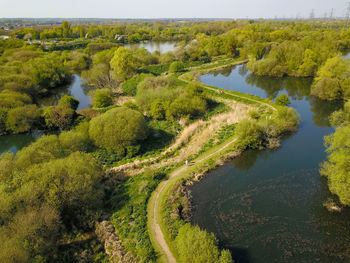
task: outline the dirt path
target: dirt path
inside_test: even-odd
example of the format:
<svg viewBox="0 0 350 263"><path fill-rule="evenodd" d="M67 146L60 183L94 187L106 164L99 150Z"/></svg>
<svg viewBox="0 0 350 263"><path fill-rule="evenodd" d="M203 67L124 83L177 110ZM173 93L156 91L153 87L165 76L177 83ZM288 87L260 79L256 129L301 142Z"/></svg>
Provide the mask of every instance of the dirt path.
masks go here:
<svg viewBox="0 0 350 263"><path fill-rule="evenodd" d="M177 262L171 251L166 241L163 233L160 226L160 217L159 219L160 211L160 201L161 197L165 192L166 188L179 176L189 168L185 165L172 172L167 180L162 182L153 193L149 201L148 206L150 208L148 216L148 224L150 232L151 239L154 246L158 251L160 257L164 262L175 263ZM196 160L195 161L196 164L203 162L207 160L216 154L224 150L234 143L237 140L235 139L228 142L220 148L214 152L210 154Z"/></svg>
<svg viewBox="0 0 350 263"><path fill-rule="evenodd" d="M160 226L160 206L161 198L165 193L166 189L172 182L184 172L189 168L185 165L173 171L170 175L168 179L162 182L153 193L148 203L148 226L152 243L156 250L159 254L159 260L162 262L176 263L176 260L169 247L166 241L163 233ZM195 161L196 164L203 162L211 157L227 148L234 143L236 139L228 142L219 149L212 153L196 160ZM244 96L240 96L220 89L220 91L231 96L241 98L261 104L275 111L278 109L269 104L252 98L248 98ZM218 91L218 89L202 84L202 86L206 88L211 90ZM178 78L188 83L193 81L189 81L183 78L183 75Z"/></svg>

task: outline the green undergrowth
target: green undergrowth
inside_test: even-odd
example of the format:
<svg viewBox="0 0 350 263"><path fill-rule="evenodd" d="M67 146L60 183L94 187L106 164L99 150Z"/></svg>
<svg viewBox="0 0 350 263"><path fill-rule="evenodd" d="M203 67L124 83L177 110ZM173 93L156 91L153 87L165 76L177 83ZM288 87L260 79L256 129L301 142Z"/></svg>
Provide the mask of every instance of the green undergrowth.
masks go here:
<svg viewBox="0 0 350 263"><path fill-rule="evenodd" d="M188 180L192 180L195 174L203 174L217 166L216 160L225 159L225 155L237 149L234 142L233 144L202 162L198 162L199 158L193 161L193 165L188 167L184 172L172 179L160 196L160 213L159 215L161 228L167 242L174 256L178 259L182 256L179 254L175 239L178 237L179 231L183 226L189 223L189 214L190 204L185 189ZM225 144L223 143L212 147L200 156L202 158L213 153ZM210 240L203 240L199 243L207 244ZM196 226L190 226L194 229ZM210 234L206 237L209 238Z"/></svg>
<svg viewBox="0 0 350 263"><path fill-rule="evenodd" d="M166 170L162 169L155 171L149 169L142 174L135 176L117 180L114 188L110 195L109 204L113 208L114 213L111 219L121 240L124 247L136 258L141 262L156 262L156 254L152 246L147 229L147 203L150 196L159 183L165 176Z"/></svg>

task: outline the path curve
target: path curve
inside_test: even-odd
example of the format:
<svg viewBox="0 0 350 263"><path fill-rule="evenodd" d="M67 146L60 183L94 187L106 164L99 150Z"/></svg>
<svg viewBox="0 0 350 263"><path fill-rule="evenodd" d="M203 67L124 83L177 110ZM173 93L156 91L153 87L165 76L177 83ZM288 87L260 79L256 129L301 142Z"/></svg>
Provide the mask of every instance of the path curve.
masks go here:
<svg viewBox="0 0 350 263"><path fill-rule="evenodd" d="M161 257L166 257L167 261L166 262L172 263L176 263L176 260L171 251L166 241L163 233L161 229L158 214L159 216L160 202L160 197L164 192L169 185L179 176L189 168L185 165L173 171L170 175L168 179L162 182L153 193L149 201L148 206L152 208L149 212L153 215L149 217L148 223L149 225L150 235L153 237L152 242L156 242L155 247L161 248L161 251L157 251L159 252ZM224 150L233 144L237 139L233 139L225 144L220 148L214 152L206 156L195 161L196 164L201 163L207 160L216 154Z"/></svg>
<svg viewBox="0 0 350 263"><path fill-rule="evenodd" d="M151 196L148 203L148 227L150 234L151 240L156 250L159 254L160 259L166 262L172 263L176 263L176 260L169 247L166 241L163 233L160 226L160 219L158 215L160 215L160 198L170 184L174 180L189 168L185 165L172 172L169 176L167 180L161 182ZM268 107L274 111L278 111L275 107L269 104L255 99L237 95L218 88L211 87L201 83L201 85L207 89L217 91L219 90L224 93L236 97L241 98L261 104ZM209 159L214 155L222 151L234 143L236 139L230 141L225 144L220 148L214 152L210 154L196 160L195 161L197 164ZM183 78L184 74L180 76L179 75L179 79L185 82L189 83L194 81L189 81ZM236 62L233 64L240 64L243 62Z"/></svg>

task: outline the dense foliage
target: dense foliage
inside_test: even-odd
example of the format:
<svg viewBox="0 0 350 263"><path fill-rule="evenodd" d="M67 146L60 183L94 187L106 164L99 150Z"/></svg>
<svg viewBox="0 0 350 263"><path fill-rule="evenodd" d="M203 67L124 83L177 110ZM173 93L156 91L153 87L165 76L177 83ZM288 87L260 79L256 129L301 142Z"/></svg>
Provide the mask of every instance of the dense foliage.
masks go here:
<svg viewBox="0 0 350 263"><path fill-rule="evenodd" d="M126 152L132 156L133 154L137 153L140 147L139 142L147 138L148 132L147 124L143 116L140 112L124 107L114 109L110 110L98 117L91 120L89 131L89 134L91 138L97 146L103 147L111 151L122 155Z"/></svg>

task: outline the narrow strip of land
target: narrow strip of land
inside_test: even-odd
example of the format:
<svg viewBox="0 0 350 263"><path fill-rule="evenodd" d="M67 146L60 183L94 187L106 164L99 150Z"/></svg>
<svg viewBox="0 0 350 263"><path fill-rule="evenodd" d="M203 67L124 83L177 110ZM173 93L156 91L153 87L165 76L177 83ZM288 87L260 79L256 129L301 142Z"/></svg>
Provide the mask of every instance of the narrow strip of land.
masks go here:
<svg viewBox="0 0 350 263"><path fill-rule="evenodd" d="M159 184L159 185L153 193L148 203L148 226L152 243L159 256L159 260L162 262L166 262L175 263L176 260L167 243L164 235L161 228L161 220L160 206L162 197L166 192L168 186L175 180L183 174L189 167L185 165L175 170L169 175L168 179ZM236 138L225 143L224 145L214 152L199 158L195 160L195 163L198 164L207 160L216 154L221 152L233 144L236 140ZM220 89L224 93L231 96L261 104L268 107L274 111L276 111L276 108L269 104L252 98L248 98L244 96L240 96ZM215 88L202 84L203 87L210 90L218 91L219 89ZM178 77L183 81L188 83L193 82L183 78L183 75ZM241 62L236 62L231 65L243 64ZM223 66L219 66L220 68Z"/></svg>

